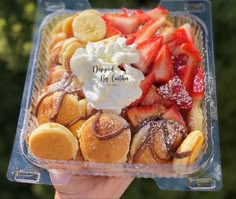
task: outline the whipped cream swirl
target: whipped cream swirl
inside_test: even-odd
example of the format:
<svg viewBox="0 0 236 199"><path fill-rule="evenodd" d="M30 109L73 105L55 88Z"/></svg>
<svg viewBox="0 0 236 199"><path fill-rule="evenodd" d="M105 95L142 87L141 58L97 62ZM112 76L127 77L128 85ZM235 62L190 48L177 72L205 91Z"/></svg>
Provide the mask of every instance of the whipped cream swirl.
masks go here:
<svg viewBox="0 0 236 199"><path fill-rule="evenodd" d="M140 97L142 93L140 86L141 81L144 79L143 73L139 70L131 66L132 63L137 63L139 60L139 54L136 49L136 44L126 45L126 39L119 36L116 40L107 42L99 41L101 42L89 42L86 46L86 48L80 48L76 50L70 61L71 70L83 85L82 87L87 100L93 107L99 110L114 111L120 113L122 109L130 104Z"/></svg>

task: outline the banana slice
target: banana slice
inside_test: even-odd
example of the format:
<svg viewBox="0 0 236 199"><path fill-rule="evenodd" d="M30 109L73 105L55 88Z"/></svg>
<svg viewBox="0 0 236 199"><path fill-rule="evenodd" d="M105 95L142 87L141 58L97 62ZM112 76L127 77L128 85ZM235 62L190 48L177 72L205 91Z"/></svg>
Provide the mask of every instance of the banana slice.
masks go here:
<svg viewBox="0 0 236 199"><path fill-rule="evenodd" d="M204 125L204 118L203 111L201 107L201 103L198 101L193 101L193 105L191 111L188 113L187 118L187 124L190 131L199 130L199 131L203 131Z"/></svg>
<svg viewBox="0 0 236 199"><path fill-rule="evenodd" d="M63 53L68 46L72 43L75 42L79 42L79 40L77 38L73 37L66 39L62 45L61 48L59 55L59 63L62 64L62 57Z"/></svg>
<svg viewBox="0 0 236 199"><path fill-rule="evenodd" d="M173 161L173 165L182 165L187 166L192 164L200 155L202 151L204 142L204 136L202 132L198 130L194 131L191 131L193 132L189 133L180 146L177 150L177 153L182 153L189 152L190 154L190 155L186 157L181 159L179 158L174 158Z"/></svg>
<svg viewBox="0 0 236 199"><path fill-rule="evenodd" d="M74 36L78 38L79 40L84 42L91 41L96 41L100 40L104 38L106 33L106 25L103 19L95 13L89 12L84 12L86 13L81 13L81 14L74 18L72 25L73 31Z"/></svg>
<svg viewBox="0 0 236 199"><path fill-rule="evenodd" d="M78 48L84 48L85 46L85 44L81 42L77 41L73 41L75 42L70 43L63 51L61 54L60 58L61 58L60 60L62 64L62 65L66 67L66 69L69 69L70 71L70 59L74 53Z"/></svg>
<svg viewBox="0 0 236 199"><path fill-rule="evenodd" d="M79 15L77 14L75 14L71 16L66 18L64 21L63 25L62 26L62 30L65 34L67 38L73 37L73 31L72 24L75 17Z"/></svg>

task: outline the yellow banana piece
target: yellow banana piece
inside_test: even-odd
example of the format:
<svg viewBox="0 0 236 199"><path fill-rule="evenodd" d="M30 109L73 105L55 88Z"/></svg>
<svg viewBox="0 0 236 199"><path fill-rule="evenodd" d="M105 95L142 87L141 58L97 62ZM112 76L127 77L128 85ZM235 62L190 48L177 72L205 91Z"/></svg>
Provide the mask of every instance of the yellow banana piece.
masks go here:
<svg viewBox="0 0 236 199"><path fill-rule="evenodd" d="M98 41L104 38L106 33L106 25L104 21L98 14L91 12L85 12L78 15L78 16L74 18L72 25L73 32L74 36L80 40L80 41L85 42L91 41L93 42Z"/></svg>
<svg viewBox="0 0 236 199"><path fill-rule="evenodd" d="M202 151L204 143L204 135L201 131L197 130L196 130L189 133L180 146L177 150L177 153L183 153L187 152L191 153L186 157L181 159L179 158L174 158L173 161L173 165L182 165L187 166L192 164L200 155Z"/></svg>

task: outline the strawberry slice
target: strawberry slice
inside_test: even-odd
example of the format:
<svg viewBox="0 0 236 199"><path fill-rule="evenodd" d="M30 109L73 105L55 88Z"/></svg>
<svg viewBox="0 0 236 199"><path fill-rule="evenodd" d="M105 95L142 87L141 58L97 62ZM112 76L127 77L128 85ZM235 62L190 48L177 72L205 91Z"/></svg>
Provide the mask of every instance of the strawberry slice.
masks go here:
<svg viewBox="0 0 236 199"><path fill-rule="evenodd" d="M138 17L139 17L141 24L143 24L147 22L152 18L149 16L143 11L139 9L138 9L134 11L136 12L132 13L137 16Z"/></svg>
<svg viewBox="0 0 236 199"><path fill-rule="evenodd" d="M126 45L130 45L134 43L136 38L134 35L132 35L127 38L126 39Z"/></svg>
<svg viewBox="0 0 236 199"><path fill-rule="evenodd" d="M110 36L120 35L121 37L122 33L114 26L113 26L111 22L105 19L104 22L105 20L106 26L106 33L105 38L112 37Z"/></svg>
<svg viewBox="0 0 236 199"><path fill-rule="evenodd" d="M153 73L150 73L150 74L146 76L144 80L141 81L140 87L142 91L142 94L140 98L130 104L129 107L131 107L139 105L141 103L151 87L153 85L155 78Z"/></svg>
<svg viewBox="0 0 236 199"><path fill-rule="evenodd" d="M131 10L125 7L121 7L123 8L121 9L123 13L124 14L128 16L134 15L135 16L139 18L142 25L143 24L147 22L147 21L151 19L151 17L149 16L143 11L139 9L133 10Z"/></svg>
<svg viewBox="0 0 236 199"><path fill-rule="evenodd" d="M175 28L171 26L165 26L167 27L162 27L164 28L160 31L160 35L163 36L163 43L168 43L174 40L175 38L174 36L175 32Z"/></svg>
<svg viewBox="0 0 236 199"><path fill-rule="evenodd" d="M188 57L185 53L181 53L173 57L172 61L174 66L174 69L177 71L179 67L186 65L188 60Z"/></svg>
<svg viewBox="0 0 236 199"><path fill-rule="evenodd" d="M167 82L172 78L174 74L174 70L172 62L171 57L170 51L167 45L165 44L164 44L161 49L155 61L154 62L153 67L153 71L155 75L155 82L159 83L163 83Z"/></svg>
<svg viewBox="0 0 236 199"><path fill-rule="evenodd" d="M158 104L151 104L153 105L139 106L133 107L127 110L127 113L126 111L128 121L130 122L133 128L137 127L140 124L146 119L157 117L159 117L164 111L164 107L162 105Z"/></svg>
<svg viewBox="0 0 236 199"><path fill-rule="evenodd" d="M103 19L106 21L110 21L114 27L116 27L122 34L127 35L131 34L132 33L136 32L141 22L138 16L133 15L129 16L125 15L126 14L116 13L112 13L108 14L105 14L103 15Z"/></svg>
<svg viewBox="0 0 236 199"><path fill-rule="evenodd" d="M140 59L139 63L134 64L135 67L139 69L145 74L148 74L146 73L150 72L150 67L151 65L154 61L161 47L162 43L162 37L158 36L157 36L146 40L138 45L137 48L140 54Z"/></svg>
<svg viewBox="0 0 236 199"><path fill-rule="evenodd" d="M163 17L167 18L169 15L169 11L165 9L161 6L157 6L156 8L152 9L146 13L147 15L154 19Z"/></svg>
<svg viewBox="0 0 236 199"><path fill-rule="evenodd" d="M142 105L143 105L160 104L166 107L168 107L174 104L170 101L163 98L158 92L158 90L156 86L154 85L152 85L148 92L145 96L141 104Z"/></svg>
<svg viewBox="0 0 236 199"><path fill-rule="evenodd" d="M197 72L194 78L193 83L193 89L192 96L193 100L196 100L201 101L203 99L205 91L204 74L204 69L202 67L198 67L197 70Z"/></svg>
<svg viewBox="0 0 236 199"><path fill-rule="evenodd" d="M177 29L182 30L185 32L187 42L193 45L194 45L194 39L193 30L190 24L188 23L186 23L184 24Z"/></svg>
<svg viewBox="0 0 236 199"><path fill-rule="evenodd" d="M196 50L192 44L188 43L185 43L175 49L173 53L174 58L173 58L175 69L177 72L178 75L180 70L179 69L181 65L181 75L179 75L187 91L190 93L192 92L193 84L193 79L196 72L196 66L201 64L202 59L201 58L199 51ZM182 66L187 65L184 67Z"/></svg>
<svg viewBox="0 0 236 199"><path fill-rule="evenodd" d="M162 119L169 120L173 120L184 126L186 126L186 124L180 112L179 111L177 106L175 105L172 106L166 109L164 113L161 116Z"/></svg>
<svg viewBox="0 0 236 199"><path fill-rule="evenodd" d="M141 27L135 34L136 40L135 42L138 44L154 36L157 31L165 21L166 19L165 17L161 17L157 19L152 19L150 20Z"/></svg>
<svg viewBox="0 0 236 199"><path fill-rule="evenodd" d="M187 43L185 43L181 45L181 48L184 53L185 53L194 60L197 64L202 62L201 54L200 53L193 45L194 44Z"/></svg>
<svg viewBox="0 0 236 199"><path fill-rule="evenodd" d="M160 94L163 98L171 101L177 105L178 105L179 108L188 110L192 108L192 99L189 94L186 90L181 80L178 76L174 76L171 80L169 80L167 84L161 85L158 90Z"/></svg>

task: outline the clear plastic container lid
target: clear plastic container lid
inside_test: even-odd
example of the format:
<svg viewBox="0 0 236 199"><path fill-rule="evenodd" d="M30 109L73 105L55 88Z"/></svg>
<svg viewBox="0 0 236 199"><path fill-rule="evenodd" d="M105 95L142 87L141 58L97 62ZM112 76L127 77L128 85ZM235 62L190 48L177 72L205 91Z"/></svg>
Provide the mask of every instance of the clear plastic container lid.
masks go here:
<svg viewBox="0 0 236 199"><path fill-rule="evenodd" d="M57 1L49 0L47 1L39 1L38 6L33 41L33 48L29 62L21 108L14 145L9 166L7 175L9 180L18 182L44 184L51 184L51 182L48 171L58 173L65 173L69 174L68 176L79 174L95 175L118 176L128 175L138 177L152 177L160 189L169 190L219 190L222 185L221 175L220 152L218 132L217 104L216 97L215 68L214 61L212 31L211 12L211 6L209 1L205 0L192 1L180 0L171 0L163 1L159 4L170 11L170 20L176 24L181 24L188 21L193 26L197 42L198 48L202 55L205 74L206 86L204 105L203 109L205 118L204 123L206 131L206 143L201 157L192 165L188 167L178 167L173 170L173 165L144 165L124 163L125 164L112 164L71 161L57 161L41 160L32 155L29 151L25 139L26 133L35 127L34 120L32 116L31 110L35 100L38 96L37 92L41 87L46 77L46 69L42 65L43 61L38 62L39 59L44 60L43 56L46 52L42 44L47 39L47 35L56 21L79 11L92 8L87 0L83 0ZM101 12L112 11L107 9L100 9Z"/></svg>

